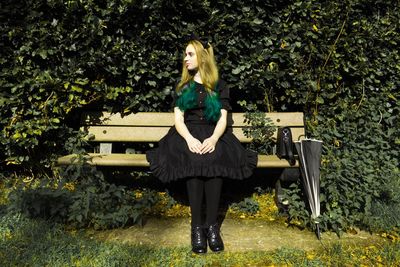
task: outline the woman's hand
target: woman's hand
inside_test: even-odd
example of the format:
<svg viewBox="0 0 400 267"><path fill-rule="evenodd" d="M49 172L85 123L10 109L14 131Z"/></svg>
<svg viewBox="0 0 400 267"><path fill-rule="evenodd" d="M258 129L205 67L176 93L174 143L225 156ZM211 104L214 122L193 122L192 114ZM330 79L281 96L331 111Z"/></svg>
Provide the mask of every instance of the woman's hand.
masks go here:
<svg viewBox="0 0 400 267"><path fill-rule="evenodd" d="M222 136L225 131L227 124L227 110L223 109L221 109L221 116L217 123L217 124L212 135L208 138L203 141L201 150L201 154L210 153L214 152L217 142L221 136Z"/></svg>
<svg viewBox="0 0 400 267"><path fill-rule="evenodd" d="M202 144L201 150L201 154L210 153L212 153L215 149L216 144L218 140L219 139L212 137L208 137L210 138L205 139Z"/></svg>
<svg viewBox="0 0 400 267"><path fill-rule="evenodd" d="M201 154L202 144L199 140L191 136L186 139L185 139L187 144L190 151L194 153Z"/></svg>
<svg viewBox="0 0 400 267"><path fill-rule="evenodd" d="M177 107L174 108L175 127L177 131L182 137L186 142L189 150L193 153L201 154L201 151L202 145L200 141L192 136L184 122L184 112L183 112Z"/></svg>

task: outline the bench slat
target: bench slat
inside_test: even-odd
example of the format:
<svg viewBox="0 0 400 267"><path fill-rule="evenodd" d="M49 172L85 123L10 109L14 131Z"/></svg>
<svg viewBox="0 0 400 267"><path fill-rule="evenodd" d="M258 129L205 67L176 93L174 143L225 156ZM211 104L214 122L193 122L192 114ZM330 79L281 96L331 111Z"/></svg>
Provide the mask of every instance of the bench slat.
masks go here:
<svg viewBox="0 0 400 267"><path fill-rule="evenodd" d="M304 127L304 118L303 113L299 112L293 112L277 113L271 112L273 113L265 113L266 117L271 119L275 126L291 126ZM248 124L244 122L244 113L232 113L232 117L234 124L231 126L238 127L248 126Z"/></svg>
<svg viewBox="0 0 400 267"><path fill-rule="evenodd" d="M102 125L129 126L133 125L138 126L172 126L174 123L174 114L170 112L142 112L131 114L121 117L121 113L95 112L83 113L81 125ZM274 113L266 113L266 116L271 119L276 126L295 126L302 127L304 126L303 113L299 112L289 112L281 113L278 112ZM241 127L249 125L244 122L244 113L229 113L232 117L234 127Z"/></svg>
<svg viewBox="0 0 400 267"><path fill-rule="evenodd" d="M87 133L87 137L88 141L101 142L158 142L168 131L174 124L174 114L171 112L140 112L135 114L131 114L121 117L120 113L96 112L87 112L82 115L81 124L81 130ZM99 166L118 166L147 167L149 164L146 159L145 154L101 154L89 153L86 157L89 164ZM292 130L293 140L297 140L305 134L304 125L304 115L300 112L278 112L276 113L266 113L266 116L271 119L275 126L289 126ZM227 130L232 130L236 137L243 143L252 141L245 137L242 130L243 127L250 126L244 120L244 113L229 113L228 118L228 125L232 125ZM298 161L295 166L290 166L286 160L281 160L275 155L258 155L258 168L275 168L298 167ZM74 154L58 158L58 164L62 165L73 164L76 157ZM276 131L273 137L276 138Z"/></svg>
<svg viewBox="0 0 400 267"><path fill-rule="evenodd" d="M138 167L148 167L149 165L146 159L146 154L101 154L89 153L86 157L88 164L92 165L101 166L115 166ZM258 155L258 161L257 168L279 168L294 167L298 167L298 161L295 166L290 166L286 160L280 160L277 156L273 155ZM73 154L71 155L65 156L58 159L58 165L64 165L75 164L74 159L77 156Z"/></svg>
<svg viewBox="0 0 400 267"><path fill-rule="evenodd" d="M89 112L82 115L81 125L100 125L129 126L133 125L138 126L164 126L169 127L174 124L174 114L170 112L140 112L127 115L122 117L120 113L96 112Z"/></svg>
<svg viewBox="0 0 400 267"><path fill-rule="evenodd" d="M170 127L138 127L116 126L90 126L82 128L82 130L93 136L91 137L90 141L103 142L158 142L162 137L166 135ZM242 128L232 128L233 132L236 137L242 142L249 142L252 140L244 136ZM300 136L304 136L304 128L291 128L292 132L292 136L294 141L298 140ZM276 138L276 132L273 137Z"/></svg>

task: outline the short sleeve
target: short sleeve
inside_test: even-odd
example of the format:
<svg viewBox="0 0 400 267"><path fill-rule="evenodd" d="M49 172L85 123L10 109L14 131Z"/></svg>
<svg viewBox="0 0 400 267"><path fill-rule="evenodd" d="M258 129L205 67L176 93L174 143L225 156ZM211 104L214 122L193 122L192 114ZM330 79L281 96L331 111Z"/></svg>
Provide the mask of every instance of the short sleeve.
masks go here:
<svg viewBox="0 0 400 267"><path fill-rule="evenodd" d="M176 102L178 98L176 90L175 89L172 91L171 92L172 99L171 108L175 108L176 106Z"/></svg>
<svg viewBox="0 0 400 267"><path fill-rule="evenodd" d="M221 80L220 80L218 85L218 89L220 97L221 105L222 105L222 109L229 111L232 109L230 103L230 94L229 87L227 86L225 81Z"/></svg>
<svg viewBox="0 0 400 267"><path fill-rule="evenodd" d="M176 88L180 80L180 78L175 84L173 90L171 90L172 101L171 106L172 109L176 107L176 102L178 98L178 94L177 93Z"/></svg>

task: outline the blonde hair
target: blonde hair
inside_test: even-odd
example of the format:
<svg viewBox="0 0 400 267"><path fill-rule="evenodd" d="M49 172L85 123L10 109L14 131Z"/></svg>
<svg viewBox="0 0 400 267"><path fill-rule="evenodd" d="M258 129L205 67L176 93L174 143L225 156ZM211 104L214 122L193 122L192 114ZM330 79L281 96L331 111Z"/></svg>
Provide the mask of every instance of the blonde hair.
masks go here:
<svg viewBox="0 0 400 267"><path fill-rule="evenodd" d="M198 71L200 74L204 87L209 91L213 91L219 79L219 75L217 65L215 60L214 53L212 46L209 43L207 49L205 49L200 41L196 40L192 40L186 45L193 45L196 53L198 64ZM181 90L184 85L193 80L194 74L187 69L185 65L185 61L183 60L182 68L182 72L181 79L176 88L177 91Z"/></svg>

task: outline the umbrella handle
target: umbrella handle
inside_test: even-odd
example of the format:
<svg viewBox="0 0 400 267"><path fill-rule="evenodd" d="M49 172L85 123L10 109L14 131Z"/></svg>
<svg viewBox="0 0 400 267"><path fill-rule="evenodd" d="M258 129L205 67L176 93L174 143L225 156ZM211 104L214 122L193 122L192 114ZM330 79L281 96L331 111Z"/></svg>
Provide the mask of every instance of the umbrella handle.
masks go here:
<svg viewBox="0 0 400 267"><path fill-rule="evenodd" d="M301 139L303 136L306 140L307 139L307 135L305 134L301 134L303 135L299 135L297 140L300 141L301 141Z"/></svg>

